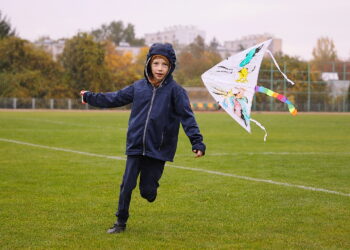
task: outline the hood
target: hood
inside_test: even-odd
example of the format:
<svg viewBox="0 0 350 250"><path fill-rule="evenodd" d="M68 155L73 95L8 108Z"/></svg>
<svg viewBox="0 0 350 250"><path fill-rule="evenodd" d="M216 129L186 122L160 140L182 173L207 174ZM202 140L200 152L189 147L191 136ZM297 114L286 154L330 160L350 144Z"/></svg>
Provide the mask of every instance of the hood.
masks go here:
<svg viewBox="0 0 350 250"><path fill-rule="evenodd" d="M171 65L170 64L170 69L164 81L164 82L168 79L172 77L172 74L175 69L176 65L176 57L175 52L171 44L167 43L156 43L151 46L147 55L146 63L144 73L145 77L149 80L148 76L151 75L151 67L149 63L152 56L157 55L161 55L167 57Z"/></svg>

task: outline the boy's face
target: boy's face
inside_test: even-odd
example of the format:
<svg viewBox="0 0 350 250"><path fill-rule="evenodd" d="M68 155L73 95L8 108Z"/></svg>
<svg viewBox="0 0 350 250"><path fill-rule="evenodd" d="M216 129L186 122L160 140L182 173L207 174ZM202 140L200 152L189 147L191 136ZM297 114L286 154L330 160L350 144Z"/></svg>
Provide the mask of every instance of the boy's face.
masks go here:
<svg viewBox="0 0 350 250"><path fill-rule="evenodd" d="M168 61L167 61L162 58L156 58L152 61L151 65L151 69L153 77L156 82L161 82L167 74L170 66Z"/></svg>

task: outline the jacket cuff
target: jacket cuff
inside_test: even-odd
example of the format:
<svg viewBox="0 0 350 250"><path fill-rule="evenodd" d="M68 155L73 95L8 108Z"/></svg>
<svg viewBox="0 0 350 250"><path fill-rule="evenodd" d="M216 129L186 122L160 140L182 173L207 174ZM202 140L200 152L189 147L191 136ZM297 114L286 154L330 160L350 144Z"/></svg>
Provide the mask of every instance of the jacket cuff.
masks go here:
<svg viewBox="0 0 350 250"><path fill-rule="evenodd" d="M86 91L83 95L82 98L83 102L88 103L87 100L87 94L91 92L90 91Z"/></svg>
<svg viewBox="0 0 350 250"><path fill-rule="evenodd" d="M192 150L200 150L203 154L204 155L205 155L206 145L203 143L198 143L192 146Z"/></svg>

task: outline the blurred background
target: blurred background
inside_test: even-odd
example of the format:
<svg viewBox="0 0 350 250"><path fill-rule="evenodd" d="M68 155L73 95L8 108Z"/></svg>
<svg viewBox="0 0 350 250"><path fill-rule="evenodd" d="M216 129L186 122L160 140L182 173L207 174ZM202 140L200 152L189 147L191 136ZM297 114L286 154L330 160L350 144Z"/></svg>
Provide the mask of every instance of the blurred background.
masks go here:
<svg viewBox="0 0 350 250"><path fill-rule="evenodd" d="M281 68L296 84L292 86L288 85L268 56L263 60L259 75L258 84L287 96L299 111L350 112L350 52L347 14L350 9L350 1L282 1L272 0L262 1L181 1L113 1L109 0L93 1L84 1L2 0L0 8L0 108L19 109L89 109L93 107L79 105L79 90L86 89L97 92L115 91L126 86L143 77L143 70L148 47L154 42L168 42L174 45L178 60L174 78L188 91L194 110L217 110L218 106L206 91L200 77L201 74L225 58L266 40L273 39L270 48ZM287 111L285 104L264 95L256 94L252 107L252 111Z"/></svg>

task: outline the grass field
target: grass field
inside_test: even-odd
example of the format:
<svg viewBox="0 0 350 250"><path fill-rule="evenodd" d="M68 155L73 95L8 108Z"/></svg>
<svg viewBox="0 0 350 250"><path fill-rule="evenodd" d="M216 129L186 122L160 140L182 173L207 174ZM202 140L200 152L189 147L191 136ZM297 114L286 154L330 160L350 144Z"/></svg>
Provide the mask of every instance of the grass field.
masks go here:
<svg viewBox="0 0 350 250"><path fill-rule="evenodd" d="M269 133L266 144L263 140L263 132L253 125L252 134L248 134L225 113L197 113L196 116L207 145L207 155L199 159L193 158L189 141L181 130L176 158L164 171L157 201L151 204L141 198L137 188L133 194L128 229L124 234L108 235L105 231L114 223L120 182L126 161L108 156L124 157L128 112L60 112L0 111L0 247L6 249L22 248L141 249L197 249L208 248L231 249L350 249L350 114L303 114L293 117L288 114L256 114L252 116L266 126Z"/></svg>

